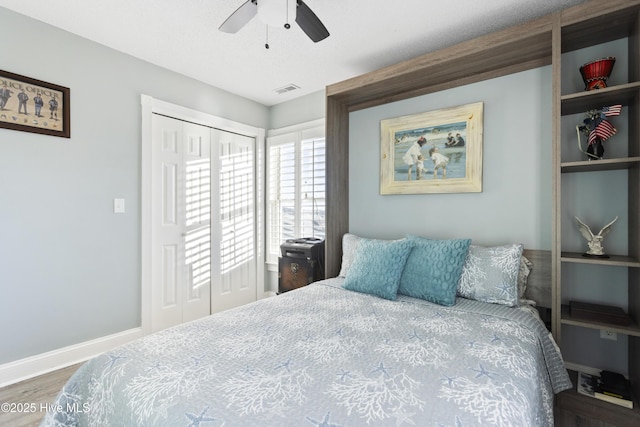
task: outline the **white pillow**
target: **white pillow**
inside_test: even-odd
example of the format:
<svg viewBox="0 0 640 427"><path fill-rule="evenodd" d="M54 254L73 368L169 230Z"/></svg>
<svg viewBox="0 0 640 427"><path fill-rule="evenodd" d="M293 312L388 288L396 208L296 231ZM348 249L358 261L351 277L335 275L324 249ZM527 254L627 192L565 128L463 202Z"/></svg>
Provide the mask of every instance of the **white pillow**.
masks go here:
<svg viewBox="0 0 640 427"><path fill-rule="evenodd" d="M519 302L518 275L523 248L521 244L508 245L492 247L486 247L471 245L463 269L462 275L459 282L457 294L462 297L474 300L511 306L517 306Z"/></svg>
<svg viewBox="0 0 640 427"><path fill-rule="evenodd" d="M353 262L354 256L356 252L357 247L363 238L346 232L343 236L342 248L343 252L341 268L339 275L339 277L345 277L350 267Z"/></svg>

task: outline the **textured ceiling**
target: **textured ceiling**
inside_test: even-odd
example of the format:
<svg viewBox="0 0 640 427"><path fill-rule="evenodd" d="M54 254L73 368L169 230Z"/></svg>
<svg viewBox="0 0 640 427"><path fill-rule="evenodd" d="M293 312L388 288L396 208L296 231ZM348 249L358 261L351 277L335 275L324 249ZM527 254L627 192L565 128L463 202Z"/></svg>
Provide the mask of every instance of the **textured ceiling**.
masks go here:
<svg viewBox="0 0 640 427"><path fill-rule="evenodd" d="M314 44L295 23L290 29L269 27L269 50L265 46L266 26L256 17L236 34L222 33L217 27L246 0L0 0L0 6L34 18L125 53L269 106L324 89L328 85L444 47L536 18L583 1L579 0L452 0L439 1L405 0L304 0L324 23L331 35L324 40ZM275 90L294 83L299 89L279 95Z"/></svg>

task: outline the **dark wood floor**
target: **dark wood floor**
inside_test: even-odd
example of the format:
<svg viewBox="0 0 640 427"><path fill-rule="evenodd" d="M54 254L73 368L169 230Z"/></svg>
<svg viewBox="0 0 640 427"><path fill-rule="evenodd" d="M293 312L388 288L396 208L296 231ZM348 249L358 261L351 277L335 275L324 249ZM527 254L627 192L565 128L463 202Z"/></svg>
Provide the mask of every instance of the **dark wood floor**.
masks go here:
<svg viewBox="0 0 640 427"><path fill-rule="evenodd" d="M23 427L38 426L45 414L47 404L52 403L55 398L65 383L78 368L81 365L74 365L69 367L11 385L0 389L0 402L3 406L0 409L0 426ZM22 412L18 411L21 408Z"/></svg>

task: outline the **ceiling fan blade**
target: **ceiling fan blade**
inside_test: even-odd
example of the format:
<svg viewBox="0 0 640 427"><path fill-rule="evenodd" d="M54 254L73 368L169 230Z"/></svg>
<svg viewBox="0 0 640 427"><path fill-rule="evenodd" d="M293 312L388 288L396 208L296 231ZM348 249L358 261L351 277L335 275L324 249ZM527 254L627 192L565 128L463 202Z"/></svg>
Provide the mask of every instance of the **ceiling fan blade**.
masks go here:
<svg viewBox="0 0 640 427"><path fill-rule="evenodd" d="M235 33L247 24L257 13L257 0L248 0L243 4L224 21L219 28L219 30L228 33Z"/></svg>
<svg viewBox="0 0 640 427"><path fill-rule="evenodd" d="M297 5L296 22L313 42L317 42L322 40L329 36L329 32L312 10L301 0L297 0Z"/></svg>

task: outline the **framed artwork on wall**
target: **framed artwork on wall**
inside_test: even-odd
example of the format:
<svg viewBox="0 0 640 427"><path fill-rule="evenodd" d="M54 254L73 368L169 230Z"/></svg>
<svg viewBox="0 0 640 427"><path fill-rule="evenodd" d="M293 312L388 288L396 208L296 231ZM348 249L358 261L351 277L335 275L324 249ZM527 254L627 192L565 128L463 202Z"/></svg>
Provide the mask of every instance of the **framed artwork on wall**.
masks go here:
<svg viewBox="0 0 640 427"><path fill-rule="evenodd" d="M64 87L1 70L0 71L0 128L43 134L61 137L70 138L70 92L69 88Z"/></svg>
<svg viewBox="0 0 640 427"><path fill-rule="evenodd" d="M381 120L381 129L380 193L384 195L397 194L452 193L482 192L483 103L479 102L395 118Z"/></svg>

